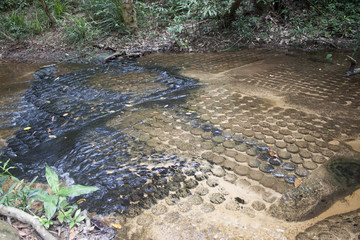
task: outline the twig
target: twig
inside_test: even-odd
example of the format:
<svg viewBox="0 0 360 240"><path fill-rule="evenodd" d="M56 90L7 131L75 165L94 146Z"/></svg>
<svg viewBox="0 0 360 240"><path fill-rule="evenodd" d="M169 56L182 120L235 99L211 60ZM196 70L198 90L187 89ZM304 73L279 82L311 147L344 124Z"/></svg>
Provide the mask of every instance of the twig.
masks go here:
<svg viewBox="0 0 360 240"><path fill-rule="evenodd" d="M30 224L38 233L44 240L57 240L54 236L49 233L44 227L40 225L39 221L36 218L25 212L16 208L7 206L0 204L0 214L8 217L12 217L24 223Z"/></svg>

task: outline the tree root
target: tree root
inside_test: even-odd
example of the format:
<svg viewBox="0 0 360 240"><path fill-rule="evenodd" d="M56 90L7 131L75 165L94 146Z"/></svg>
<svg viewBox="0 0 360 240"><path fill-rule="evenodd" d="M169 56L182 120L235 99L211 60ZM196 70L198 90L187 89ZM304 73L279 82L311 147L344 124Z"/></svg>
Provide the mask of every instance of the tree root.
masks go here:
<svg viewBox="0 0 360 240"><path fill-rule="evenodd" d="M351 65L349 69L346 73L345 76L348 77L353 75L358 74L360 73L360 68L355 68L355 67L357 63L357 61L353 58L349 56L346 57L350 60Z"/></svg>
<svg viewBox="0 0 360 240"><path fill-rule="evenodd" d="M30 224L44 240L58 240L54 236L49 233L44 227L40 225L39 221L36 218L25 212L16 208L7 206L0 204L0 214L8 217L12 217L24 223Z"/></svg>

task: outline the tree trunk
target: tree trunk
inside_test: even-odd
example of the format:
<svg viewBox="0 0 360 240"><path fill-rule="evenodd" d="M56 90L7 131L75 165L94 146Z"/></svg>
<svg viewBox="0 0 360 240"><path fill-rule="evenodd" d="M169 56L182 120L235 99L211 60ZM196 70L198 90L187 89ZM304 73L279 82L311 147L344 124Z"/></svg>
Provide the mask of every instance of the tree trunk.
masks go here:
<svg viewBox="0 0 360 240"><path fill-rule="evenodd" d="M226 13L224 17L224 24L226 28L231 26L231 24L235 19L236 15L236 11L239 7L241 3L244 0L234 0L231 5L230 8L229 12Z"/></svg>
<svg viewBox="0 0 360 240"><path fill-rule="evenodd" d="M124 22L126 28L132 31L136 30L138 28L136 14L133 0L121 0L122 13Z"/></svg>
<svg viewBox="0 0 360 240"><path fill-rule="evenodd" d="M50 21L50 27L54 26L56 23L55 19L53 17L50 12L46 3L45 0L41 0L42 5L46 14Z"/></svg>

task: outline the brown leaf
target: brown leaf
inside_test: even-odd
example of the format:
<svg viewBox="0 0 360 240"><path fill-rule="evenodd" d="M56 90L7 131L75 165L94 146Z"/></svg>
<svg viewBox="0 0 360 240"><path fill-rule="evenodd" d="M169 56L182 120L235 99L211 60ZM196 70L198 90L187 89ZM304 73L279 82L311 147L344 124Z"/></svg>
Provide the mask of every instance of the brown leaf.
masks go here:
<svg viewBox="0 0 360 240"><path fill-rule="evenodd" d="M297 178L294 183L294 187L297 188L301 185L302 181L298 178Z"/></svg>

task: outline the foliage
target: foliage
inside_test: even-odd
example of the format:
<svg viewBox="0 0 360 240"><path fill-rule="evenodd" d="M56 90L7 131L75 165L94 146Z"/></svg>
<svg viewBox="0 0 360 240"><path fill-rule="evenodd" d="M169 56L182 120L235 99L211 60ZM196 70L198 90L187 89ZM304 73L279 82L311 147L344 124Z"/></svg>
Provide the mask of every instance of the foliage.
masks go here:
<svg viewBox="0 0 360 240"><path fill-rule="evenodd" d="M65 32L65 36L66 36L68 42L71 44L83 43L87 41L91 41L92 38L94 34L94 32L90 23L83 18L81 17L76 17L71 19L70 26L68 26L64 25Z"/></svg>
<svg viewBox="0 0 360 240"><path fill-rule="evenodd" d="M123 21L122 10L120 0L89 0L88 3L80 6L80 10L84 11L90 20L92 25L96 28L102 33L108 33L112 31L117 31L124 32L125 26L124 28Z"/></svg>
<svg viewBox="0 0 360 240"><path fill-rule="evenodd" d="M29 184L25 184L23 180L20 181L19 179L15 177L11 174L10 170L16 168L9 165L10 159L5 162L0 162L1 166L0 167L1 172L0 175L0 203L6 206L10 206L18 208L24 211L28 211L33 201L31 198L35 196L39 191L36 189L32 189L31 187L37 178L36 176ZM4 184L8 181L9 177L14 182L7 190L3 189Z"/></svg>
<svg viewBox="0 0 360 240"><path fill-rule="evenodd" d="M80 215L81 210L79 209L77 204L71 205L67 202L67 197L75 197L80 195L85 194L91 193L98 190L97 187L78 185L73 185L69 187L60 187L60 184L58 176L49 166L46 166L46 178L49 185L54 194L50 194L43 190L40 190L38 194L34 198L44 203L45 214L46 218L40 218L41 223L48 228L52 223L52 219L57 211L58 213L57 217L60 223L64 222L69 223L71 228L76 224L86 218Z"/></svg>
<svg viewBox="0 0 360 240"><path fill-rule="evenodd" d="M53 0L52 5L54 6L52 6L54 14L56 18L60 18L65 12L67 7L67 3L66 1L54 0Z"/></svg>
<svg viewBox="0 0 360 240"><path fill-rule="evenodd" d="M18 9L22 9L30 5L34 1L30 0L2 0L4 1L0 1L0 12L3 12Z"/></svg>

